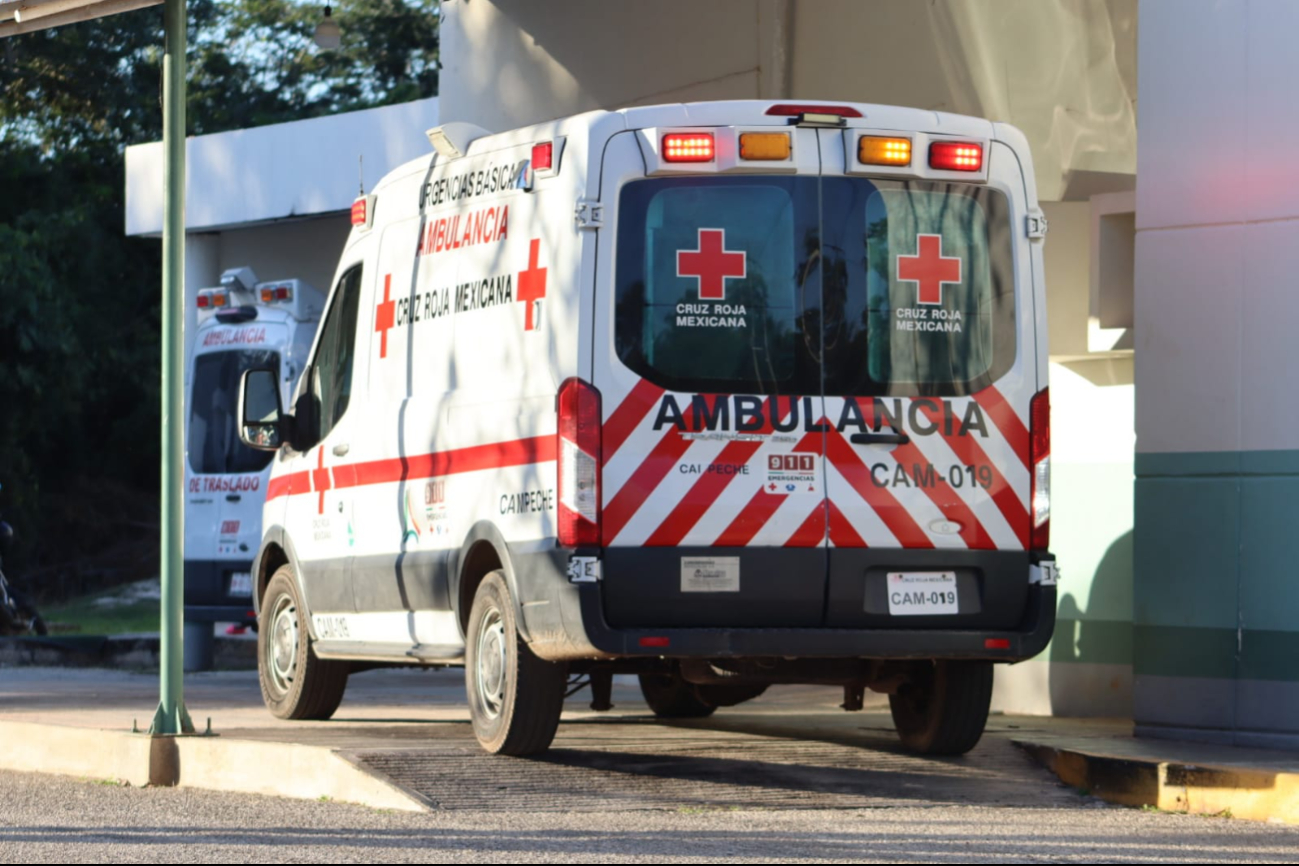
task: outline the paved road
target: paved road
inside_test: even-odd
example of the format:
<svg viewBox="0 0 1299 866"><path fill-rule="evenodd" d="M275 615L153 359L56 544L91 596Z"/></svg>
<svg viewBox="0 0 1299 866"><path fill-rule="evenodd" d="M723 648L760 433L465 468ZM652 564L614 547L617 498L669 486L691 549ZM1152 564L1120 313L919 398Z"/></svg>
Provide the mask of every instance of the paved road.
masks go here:
<svg viewBox="0 0 1299 866"><path fill-rule="evenodd" d="M1281 861L1299 858L1299 829L1224 819L1161 814L1109 806L1062 786L1013 747L1007 736L1044 720L994 717L984 741L966 758L936 762L901 753L879 700L857 715L835 709L841 696L834 690L787 686L708 720L673 726L655 723L625 680L615 688L613 714L585 712L581 693L569 704L553 752L534 761L491 757L479 752L469 732L459 672L392 671L357 676L335 720L325 723L275 723L261 706L253 675L233 673L194 677L186 687L190 706L200 720L209 711L224 736L309 742L341 748L424 797L436 810L426 814L387 813L339 803L282 800L181 789L132 789L90 781L0 772L0 862L464 862L1011 861ZM6 670L0 684L0 716L121 727L156 700L156 675Z"/></svg>
<svg viewBox="0 0 1299 866"><path fill-rule="evenodd" d="M421 814L386 813L343 804L281 800L180 789L134 789L48 776L0 773L0 862L751 862L969 862L1089 862L1288 861L1299 855L1299 829L1222 819L1147 813L1099 804L1086 798L1043 808L913 804L885 808L772 810L691 807L631 812L452 811Z"/></svg>

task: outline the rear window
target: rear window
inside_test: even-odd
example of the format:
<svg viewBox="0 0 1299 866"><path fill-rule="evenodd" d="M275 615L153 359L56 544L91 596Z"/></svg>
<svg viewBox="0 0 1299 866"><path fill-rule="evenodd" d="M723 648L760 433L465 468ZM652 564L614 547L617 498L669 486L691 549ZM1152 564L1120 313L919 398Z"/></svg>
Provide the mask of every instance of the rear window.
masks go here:
<svg viewBox="0 0 1299 866"><path fill-rule="evenodd" d="M990 384L1010 369L1016 354L1012 254L1007 201L997 190L963 184L835 178L708 178L645 179L625 186L620 199L614 340L622 363L670 391L822 394L839 396L968 394Z"/></svg>
<svg viewBox="0 0 1299 866"><path fill-rule="evenodd" d="M259 472L269 464L274 453L249 448L240 441L237 434L237 403L240 380L244 371L256 368L270 368L279 376L280 360L278 352L271 350L234 350L200 354L195 361L190 398L187 452L192 471L198 474L229 474Z"/></svg>

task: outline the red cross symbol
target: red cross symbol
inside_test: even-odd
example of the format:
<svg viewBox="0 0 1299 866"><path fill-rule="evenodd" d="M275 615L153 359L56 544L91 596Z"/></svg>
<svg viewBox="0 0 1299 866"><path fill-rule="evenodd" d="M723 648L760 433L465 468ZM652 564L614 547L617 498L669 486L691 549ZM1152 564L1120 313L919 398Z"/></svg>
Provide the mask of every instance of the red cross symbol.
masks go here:
<svg viewBox="0 0 1299 866"><path fill-rule="evenodd" d="M319 493L318 513L323 515L325 496L325 492L331 489L331 483L330 470L323 467L324 451L323 445L319 450L318 468L310 473L314 491Z"/></svg>
<svg viewBox="0 0 1299 866"><path fill-rule="evenodd" d="M746 274L746 254L742 251L725 251L725 229L698 229L698 250L678 250L677 255L677 277L697 277L699 300L725 300L725 278L744 278Z"/></svg>
<svg viewBox="0 0 1299 866"><path fill-rule="evenodd" d="M530 243L528 269L518 273L518 299L526 304L525 330L533 330L537 326L534 317L534 301L539 301L545 297L546 291L547 268L538 267L540 240L534 238Z"/></svg>
<svg viewBox="0 0 1299 866"><path fill-rule="evenodd" d="M391 273L385 276L384 300L377 305L375 317L375 331L381 334L381 358L386 358L388 330L395 326L395 302L390 299Z"/></svg>
<svg viewBox="0 0 1299 866"><path fill-rule="evenodd" d="M937 234L917 234L918 255L912 256L897 256L897 280L902 281L917 282L918 304L942 305L942 285L948 283L960 283L962 268L960 257L943 257L941 251L942 236Z"/></svg>

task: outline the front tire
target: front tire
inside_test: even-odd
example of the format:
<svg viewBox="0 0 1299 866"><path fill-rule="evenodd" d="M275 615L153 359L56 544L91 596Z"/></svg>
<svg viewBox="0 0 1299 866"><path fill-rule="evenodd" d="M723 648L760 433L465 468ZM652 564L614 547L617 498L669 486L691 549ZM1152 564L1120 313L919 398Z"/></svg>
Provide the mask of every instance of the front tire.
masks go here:
<svg viewBox="0 0 1299 866"><path fill-rule="evenodd" d="M305 610L291 567L284 564L273 575L262 601L258 632L258 664L260 685L265 704L276 718L298 720L325 720L332 716L344 696L350 667L346 662L323 660L316 656L308 630Z"/></svg>
<svg viewBox="0 0 1299 866"><path fill-rule="evenodd" d="M483 749L490 753L517 756L537 754L548 749L555 735L561 714L567 675L566 665L544 661L534 655L519 633L514 603L502 573L497 570L488 575L477 588L470 614L465 657L466 687L474 733Z"/></svg>
<svg viewBox="0 0 1299 866"><path fill-rule="evenodd" d="M896 729L904 746L915 753L926 755L951 756L964 754L975 746L984 732L990 705L993 681L992 663L984 661L929 661L916 664L911 680L890 697L890 708Z"/></svg>

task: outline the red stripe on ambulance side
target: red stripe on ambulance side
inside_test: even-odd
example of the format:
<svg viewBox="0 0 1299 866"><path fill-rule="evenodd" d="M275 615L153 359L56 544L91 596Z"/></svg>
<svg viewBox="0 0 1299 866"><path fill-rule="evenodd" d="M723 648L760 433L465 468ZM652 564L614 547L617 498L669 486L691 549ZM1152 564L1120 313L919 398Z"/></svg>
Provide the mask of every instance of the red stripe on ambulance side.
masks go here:
<svg viewBox="0 0 1299 866"><path fill-rule="evenodd" d="M1026 550L1029 546L1030 527L1028 511L1005 477L972 435L944 434L942 438L962 463L968 465L986 465L991 468L993 481L989 494ZM924 412L931 422L937 424L941 414L935 410Z"/></svg>
<svg viewBox="0 0 1299 866"><path fill-rule="evenodd" d="M605 544L611 544L641 506L690 446L690 442L684 439L676 428L669 430L603 510L603 539Z"/></svg>
<svg viewBox="0 0 1299 866"><path fill-rule="evenodd" d="M732 522L712 544L716 547L738 547L748 545L753 538L766 524L771 517L786 499L788 494L775 494L759 489Z"/></svg>
<svg viewBox="0 0 1299 866"><path fill-rule="evenodd" d="M851 524L843 513L833 502L828 502L829 523L828 524L830 541L837 547L864 548L869 546Z"/></svg>
<svg viewBox="0 0 1299 866"><path fill-rule="evenodd" d="M267 488L267 500L297 493L310 492L310 471L302 471L284 475L270 479Z"/></svg>
<svg viewBox="0 0 1299 866"><path fill-rule="evenodd" d="M994 423L1026 467L1031 469L1030 433L1014 409L1000 392L992 385L973 395L974 399L992 418Z"/></svg>
<svg viewBox="0 0 1299 866"><path fill-rule="evenodd" d="M645 546L676 546L683 539L735 478L733 474L705 473L693 485L678 504L644 543ZM762 445L761 441L735 441L727 444L712 462L715 465L744 465Z"/></svg>
<svg viewBox="0 0 1299 866"><path fill-rule="evenodd" d="M664 389L642 378L613 412L603 426L603 458L606 462L621 446L664 394Z"/></svg>
<svg viewBox="0 0 1299 866"><path fill-rule="evenodd" d="M826 535L826 501L822 498L808 517L785 543L784 547L816 547L824 543Z"/></svg>
<svg viewBox="0 0 1299 866"><path fill-rule="evenodd" d="M551 435L431 453L407 458L396 458L324 467L332 470L334 488L355 487L537 463L552 462L557 458L555 436ZM309 472L298 472L272 480L268 487L268 500L283 495L296 495L310 492Z"/></svg>
<svg viewBox="0 0 1299 866"><path fill-rule="evenodd" d="M933 543L907 510L901 505L888 488L876 486L867 467L842 433L832 429L827 432L827 457L844 478L858 494L878 515L904 548L933 548Z"/></svg>
<svg viewBox="0 0 1299 866"><path fill-rule="evenodd" d="M935 485L922 487L925 493L939 508L947 519L959 523L962 527L960 535L970 549L997 549L997 545L988 534L972 510L955 491L946 480L935 474ZM895 448L891 455L898 464L924 465L929 462L922 453L912 442Z"/></svg>

